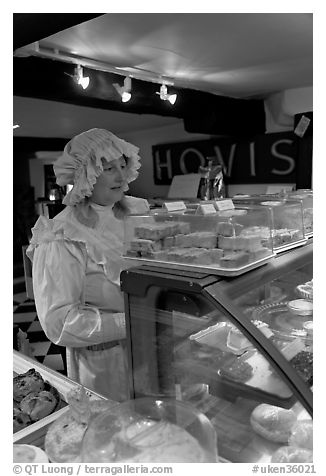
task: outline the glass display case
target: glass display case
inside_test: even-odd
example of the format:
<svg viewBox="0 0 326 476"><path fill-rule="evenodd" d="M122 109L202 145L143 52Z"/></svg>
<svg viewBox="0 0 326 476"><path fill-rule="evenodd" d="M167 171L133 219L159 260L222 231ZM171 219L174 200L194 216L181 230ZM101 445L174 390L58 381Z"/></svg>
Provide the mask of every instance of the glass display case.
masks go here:
<svg viewBox="0 0 326 476"><path fill-rule="evenodd" d="M279 195L258 195L256 196L251 196L233 197L233 202L238 205L253 205L268 208L271 215L273 246L276 253L285 251L292 248L303 245L306 241L304 226L303 209L303 205L302 200L293 198L283 197Z"/></svg>
<svg viewBox="0 0 326 476"><path fill-rule="evenodd" d="M125 298L126 320L131 398L167 396L190 403L207 416L216 429L219 461L242 462L277 462L286 454L289 462L312 462L312 395L313 375L312 242L279 255L263 266L236 277L212 275L209 271L197 273L187 269L169 269L146 264L122 271L121 284Z"/></svg>
<svg viewBox="0 0 326 476"><path fill-rule="evenodd" d="M286 193L287 198L301 201L303 210L303 214L304 232L306 237L308 238L312 237L313 233L313 191L310 189L297 189L299 190L288 192Z"/></svg>
<svg viewBox="0 0 326 476"><path fill-rule="evenodd" d="M125 237L124 250L126 258L144 263L153 263L157 266L198 271L208 270L213 274L232 276L241 274L264 264L274 257L272 233L272 218L268 207L245 206L206 215L184 212L176 212L170 213L164 212L145 215L134 215L125 219Z"/></svg>

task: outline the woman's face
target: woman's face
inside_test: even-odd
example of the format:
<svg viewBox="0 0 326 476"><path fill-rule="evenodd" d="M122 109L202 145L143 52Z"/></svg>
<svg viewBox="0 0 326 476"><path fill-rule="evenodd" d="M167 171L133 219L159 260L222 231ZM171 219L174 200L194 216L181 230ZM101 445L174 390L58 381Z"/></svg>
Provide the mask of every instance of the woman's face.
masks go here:
<svg viewBox="0 0 326 476"><path fill-rule="evenodd" d="M125 158L123 156L107 163L104 158L103 170L102 174L98 177L93 189L91 200L100 205L112 205L123 198L123 189L126 182L126 172L127 166Z"/></svg>

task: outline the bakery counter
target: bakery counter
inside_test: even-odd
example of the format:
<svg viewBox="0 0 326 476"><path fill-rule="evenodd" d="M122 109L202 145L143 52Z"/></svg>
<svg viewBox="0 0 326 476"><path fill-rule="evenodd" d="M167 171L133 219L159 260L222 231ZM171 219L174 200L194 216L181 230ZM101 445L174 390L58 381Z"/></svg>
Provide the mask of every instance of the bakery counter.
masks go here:
<svg viewBox="0 0 326 476"><path fill-rule="evenodd" d="M122 289L125 294L126 324L132 398L151 396L175 398L193 404L208 417L216 430L219 457L232 462L312 462L313 309L312 242L279 255L265 265L238 276L215 276L208 267L199 274L185 267L177 270L147 264L123 271L121 277Z"/></svg>

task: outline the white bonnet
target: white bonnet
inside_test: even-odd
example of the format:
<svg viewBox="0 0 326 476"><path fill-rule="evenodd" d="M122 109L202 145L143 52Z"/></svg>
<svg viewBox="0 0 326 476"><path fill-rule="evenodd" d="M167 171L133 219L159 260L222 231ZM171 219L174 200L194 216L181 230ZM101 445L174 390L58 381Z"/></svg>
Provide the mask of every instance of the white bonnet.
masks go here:
<svg viewBox="0 0 326 476"><path fill-rule="evenodd" d="M56 181L59 186L64 186L68 184L74 185L72 189L65 197L63 201L64 205L75 205L87 197L91 196L93 188L98 176L102 173L103 169L102 157L109 161L120 158L123 154L127 159L127 183L129 183L137 178L140 166L140 158L138 155L139 148L119 138L112 133L104 129L94 128L79 134L70 140L66 145L62 154L56 161L53 166L56 177ZM128 190L128 186L126 183L124 191Z"/></svg>

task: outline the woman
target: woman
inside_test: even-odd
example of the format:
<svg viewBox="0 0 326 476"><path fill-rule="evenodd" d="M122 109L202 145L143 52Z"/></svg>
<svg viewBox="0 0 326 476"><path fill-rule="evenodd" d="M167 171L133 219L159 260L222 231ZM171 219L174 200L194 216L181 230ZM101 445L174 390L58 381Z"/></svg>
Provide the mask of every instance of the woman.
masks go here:
<svg viewBox="0 0 326 476"><path fill-rule="evenodd" d="M137 147L120 139L110 132L102 129L92 129L76 136L65 146L63 154L53 165L58 185L63 186L71 184L72 188L62 201L67 207L52 220L40 216L32 230L33 234L27 253L33 263L33 287L38 318L48 338L56 344L67 347L67 360L68 376L89 388L114 400L121 401L128 398L125 344L125 322L123 296L120 290L120 273L126 266L122 257L124 236L124 217L129 214L147 212L149 208L146 200L124 195L129 183L137 178L140 165Z"/></svg>

